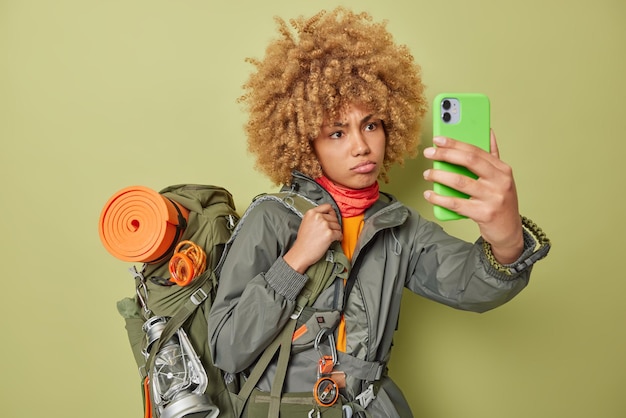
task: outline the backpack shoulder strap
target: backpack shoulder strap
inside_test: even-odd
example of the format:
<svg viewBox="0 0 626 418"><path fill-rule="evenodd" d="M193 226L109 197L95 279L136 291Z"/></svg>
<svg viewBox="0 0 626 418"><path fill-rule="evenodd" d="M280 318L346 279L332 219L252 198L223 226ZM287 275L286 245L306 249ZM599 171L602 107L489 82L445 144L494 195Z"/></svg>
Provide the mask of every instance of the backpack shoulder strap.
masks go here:
<svg viewBox="0 0 626 418"><path fill-rule="evenodd" d="M278 417L282 389L286 375L291 349L292 338L298 319L304 308L313 304L320 293L334 282L338 278L347 279L350 268L350 264L341 247L340 243L335 242L329 249L324 257L307 269L306 273L309 279L296 300L296 306L290 320L279 334L264 351L239 392L235 395L242 404L246 403L254 388L273 359L278 351L278 361L270 397L270 404L269 417ZM239 228L245 221L247 213L253 208L262 202L269 201L275 201L283 205L301 218L306 211L316 206L315 202L302 195L292 192L280 192L269 194L264 194L257 196L241 218L230 240L235 239ZM221 267L224 257L219 263Z"/></svg>
<svg viewBox="0 0 626 418"><path fill-rule="evenodd" d="M337 276L346 279L351 265L344 253L339 242L334 242L327 252L325 257L310 267L305 273L310 277L297 300L297 306L294 315L299 316L303 309L313 303L322 291L328 287ZM284 192L268 193L256 196L239 221L226 245L221 258L215 270L218 275L230 246L236 238L250 211L263 202L270 201L278 202L302 219L305 212L317 205L314 201L300 194L289 191Z"/></svg>
<svg viewBox="0 0 626 418"><path fill-rule="evenodd" d="M236 396L245 403L258 382L278 351L278 357L276 369L271 391L268 418L278 418L281 398L282 389L286 375L291 351L292 339L297 323L298 316L292 316L290 320L279 334L270 345L266 348L240 391ZM347 278L348 285L356 279L358 268L351 271ZM322 259L309 269L319 264L327 264L327 260ZM311 281L319 280L320 277L310 276ZM347 290L348 294L352 287L351 285ZM316 299L312 299L312 303ZM347 293L345 297L347 300Z"/></svg>
<svg viewBox="0 0 626 418"><path fill-rule="evenodd" d="M347 279L350 268L350 263L343 251L339 242L333 242L324 257L307 269L306 273L309 278L299 295L296 302L296 307L291 318L296 320L300 315L304 308L313 304L321 292L333 283L338 278ZM289 191L261 195L256 197L254 202L259 201L275 200L279 202L302 218L305 212L312 208L318 206L315 202L300 194Z"/></svg>
<svg viewBox="0 0 626 418"><path fill-rule="evenodd" d="M271 201L278 202L301 218L303 217L305 212L318 205L314 201L300 194L289 192L278 192L274 193L267 193L258 195L254 197L251 203L245 211L238 223L230 239L230 241L234 240L246 217L252 210L262 202Z"/></svg>

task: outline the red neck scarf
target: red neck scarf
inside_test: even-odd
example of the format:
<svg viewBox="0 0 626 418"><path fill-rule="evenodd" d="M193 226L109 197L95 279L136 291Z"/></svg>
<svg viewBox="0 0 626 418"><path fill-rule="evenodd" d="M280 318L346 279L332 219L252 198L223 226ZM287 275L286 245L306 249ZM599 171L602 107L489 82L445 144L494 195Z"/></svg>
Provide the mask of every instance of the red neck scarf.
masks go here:
<svg viewBox="0 0 626 418"><path fill-rule="evenodd" d="M378 200L379 194L379 185L377 181L370 186L363 189L351 189L340 186L334 183L326 177L323 176L316 179L316 182L321 185L324 189L330 193L338 205L342 217L353 217L361 214Z"/></svg>

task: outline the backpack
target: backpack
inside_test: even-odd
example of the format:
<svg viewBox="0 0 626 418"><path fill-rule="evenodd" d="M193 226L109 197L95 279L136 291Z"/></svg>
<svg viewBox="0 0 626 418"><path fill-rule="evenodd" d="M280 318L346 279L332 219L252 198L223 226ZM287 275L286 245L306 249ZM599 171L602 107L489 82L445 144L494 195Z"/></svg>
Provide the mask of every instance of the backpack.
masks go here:
<svg viewBox="0 0 626 418"><path fill-rule="evenodd" d="M268 416L277 416L282 409L280 391L286 372L292 337L297 321L296 315L267 349L242 387L235 392L229 390L222 371L214 366L208 346L208 316L219 282L219 269L230 245L236 237L249 211L263 201L272 200L282 204L300 217L309 209L315 206L314 202L292 191L258 195L240 218L229 190L216 186L184 184L165 188L158 193L177 211L172 217L178 221L168 224L169 231L164 233L172 242L156 257L156 261L145 262L139 270L135 265L129 269L134 277L136 294L118 301L117 307L125 322L128 337L142 380L141 389L144 400L145 417L172 418L213 418L217 416L231 418L241 416L258 380L278 351L280 373L277 372ZM307 270L309 280L297 299L295 312L300 312L313 303L318 295L338 278L346 279L349 263L338 243L334 243L327 255ZM169 276L173 274L169 262L177 246L185 242L193 242L205 251L206 257L206 270L184 286L173 283ZM100 222L100 232L103 243L112 252L102 230L112 198L102 211Z"/></svg>

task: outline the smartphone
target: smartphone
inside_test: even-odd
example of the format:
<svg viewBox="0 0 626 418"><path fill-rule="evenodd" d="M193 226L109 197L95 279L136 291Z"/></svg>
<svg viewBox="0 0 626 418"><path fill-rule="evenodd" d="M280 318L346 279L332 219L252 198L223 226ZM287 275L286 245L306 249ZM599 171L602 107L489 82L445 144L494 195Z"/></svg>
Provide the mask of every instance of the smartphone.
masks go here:
<svg viewBox="0 0 626 418"><path fill-rule="evenodd" d="M443 93L436 96L433 106L433 135L447 137L472 144L487 151L490 149L490 101L486 95L478 93ZM433 161L433 168L440 170L445 170L476 178L477 176L464 167L440 161ZM435 205L433 210L436 218L442 221L461 219L465 217L451 210ZM469 196L452 188L438 183L433 183L433 191L441 195L465 198L469 198Z"/></svg>

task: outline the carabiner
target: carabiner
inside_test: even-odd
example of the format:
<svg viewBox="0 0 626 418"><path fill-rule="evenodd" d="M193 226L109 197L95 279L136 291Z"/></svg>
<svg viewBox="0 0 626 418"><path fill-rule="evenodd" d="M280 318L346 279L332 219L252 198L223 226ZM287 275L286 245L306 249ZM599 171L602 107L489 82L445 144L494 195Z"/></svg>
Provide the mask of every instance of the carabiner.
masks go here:
<svg viewBox="0 0 626 418"><path fill-rule="evenodd" d="M336 346L333 334L329 328L322 328L318 333L315 338L314 343L314 347L319 354L321 359L325 361L328 356L324 355L320 348L320 343L323 337L327 335L330 350L331 354L331 358L333 365L339 364L338 362L338 358Z"/></svg>
<svg viewBox="0 0 626 418"><path fill-rule="evenodd" d="M146 285L146 280L143 274L143 269L141 272L137 270L136 266L133 266L128 269L135 279L137 279L136 295L144 312L144 316L146 319L151 318L152 314L151 310L147 307L148 291Z"/></svg>
<svg viewBox="0 0 626 418"><path fill-rule="evenodd" d="M310 410L308 414L308 418L321 418L321 416L319 410L316 410L316 408L314 408ZM312 415L316 412L317 412L317 414L316 416Z"/></svg>

